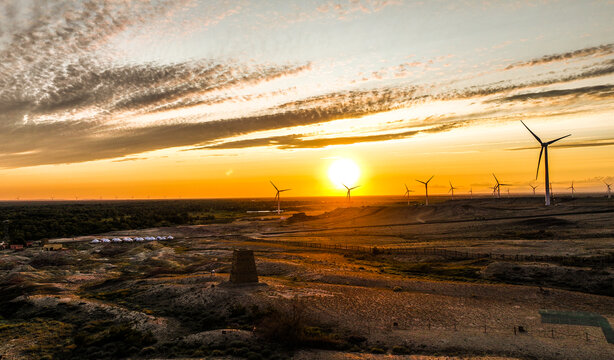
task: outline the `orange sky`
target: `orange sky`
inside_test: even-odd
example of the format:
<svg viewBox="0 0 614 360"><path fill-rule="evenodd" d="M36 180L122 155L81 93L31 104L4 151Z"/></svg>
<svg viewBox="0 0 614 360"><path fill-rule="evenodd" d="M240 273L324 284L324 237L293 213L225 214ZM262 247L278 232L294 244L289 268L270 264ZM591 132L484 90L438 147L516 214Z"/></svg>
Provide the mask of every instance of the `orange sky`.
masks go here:
<svg viewBox="0 0 614 360"><path fill-rule="evenodd" d="M577 191L604 191L602 180L614 182L614 164L611 156L614 143L614 26L611 20L614 3L565 1L534 4L467 1L461 6L455 2L333 1L308 2L180 1L154 6L145 2L100 1L90 6L72 2L32 6L29 1L19 2L11 12L0 11L0 116L0 199L86 199L262 197L275 196L269 180L292 191L285 196L345 195L345 191L334 186L326 173L333 160L346 157L358 163L361 173L354 195L403 195L405 183L419 195L423 188L415 180L435 176L429 190L432 194L447 193L450 181L462 192L489 193L493 172L516 193L528 192L530 181L543 185L543 170L535 181L539 147L519 121L523 120L545 140L573 134L550 148L550 170L555 192L565 192L573 180Z"/></svg>

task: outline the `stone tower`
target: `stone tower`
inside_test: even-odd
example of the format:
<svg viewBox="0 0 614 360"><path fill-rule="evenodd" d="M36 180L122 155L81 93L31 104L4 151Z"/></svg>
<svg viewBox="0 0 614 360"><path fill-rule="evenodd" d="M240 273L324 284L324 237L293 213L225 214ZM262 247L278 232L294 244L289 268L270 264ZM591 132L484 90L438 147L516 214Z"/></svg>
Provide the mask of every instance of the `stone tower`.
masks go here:
<svg viewBox="0 0 614 360"><path fill-rule="evenodd" d="M234 249L233 256L232 268L230 276L230 282L234 284L258 283L258 278L253 251L251 250L244 250Z"/></svg>

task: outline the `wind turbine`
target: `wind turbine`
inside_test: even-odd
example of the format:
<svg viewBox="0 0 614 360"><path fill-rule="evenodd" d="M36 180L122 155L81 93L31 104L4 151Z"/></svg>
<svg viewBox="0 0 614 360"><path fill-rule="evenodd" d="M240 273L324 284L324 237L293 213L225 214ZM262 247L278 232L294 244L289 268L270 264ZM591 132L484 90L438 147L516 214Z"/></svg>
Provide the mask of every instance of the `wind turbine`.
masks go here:
<svg viewBox="0 0 614 360"><path fill-rule="evenodd" d="M540 185L534 185L530 184L528 185L532 188L533 192L533 196L535 196L536 192L536 188Z"/></svg>
<svg viewBox="0 0 614 360"><path fill-rule="evenodd" d="M414 191L409 189L406 184L404 184L406 189L406 191L404 195L405 196L407 197L407 205L409 205L410 192L414 192Z"/></svg>
<svg viewBox="0 0 614 360"><path fill-rule="evenodd" d="M500 187L503 186L510 186L510 184L508 184L500 183L494 173L492 174L496 181L496 184L494 188L493 186L493 190L496 190L497 194L497 197L500 198ZM494 194L494 191L493 192Z"/></svg>
<svg viewBox="0 0 614 360"><path fill-rule="evenodd" d="M351 200L351 190L355 189L359 187L359 185L355 186L350 188L344 184L341 184L347 189L346 198L349 203Z"/></svg>
<svg viewBox="0 0 614 360"><path fill-rule="evenodd" d="M451 192L452 198L453 201L454 199L454 190L459 188L452 187L454 186L452 185L451 181L449 181L450 187L449 191L447 192Z"/></svg>
<svg viewBox="0 0 614 360"><path fill-rule="evenodd" d="M609 184L602 180L607 187L607 193L608 199L611 199L611 188L612 184Z"/></svg>
<svg viewBox="0 0 614 360"><path fill-rule="evenodd" d="M270 182L275 189L276 191L275 200L277 200L277 213L279 214L281 213L280 204L280 193L283 192L291 190L292 189L278 189L272 181L270 181Z"/></svg>
<svg viewBox="0 0 614 360"><path fill-rule="evenodd" d="M472 199L473 193L472 189L471 187L469 192L470 194L470 199Z"/></svg>
<svg viewBox="0 0 614 360"><path fill-rule="evenodd" d="M545 185L546 189L545 196L545 205L548 206L550 205L550 196L551 190L548 186L550 182L549 177L548 154L548 146L558 141L571 135L571 134L552 140L548 142L544 142L534 133L521 121L521 122L525 127L535 138L539 142L541 146L536 175L536 180L539 172L539 166L541 161L542 153L544 153L545 167Z"/></svg>
<svg viewBox="0 0 614 360"><path fill-rule="evenodd" d="M434 175L426 181L427 182L421 181L416 179L416 181L421 183L425 185L425 205L428 206L428 184L432 179L434 176Z"/></svg>
<svg viewBox="0 0 614 360"><path fill-rule="evenodd" d="M571 189L572 200L574 198L575 186L574 188L574 183L572 180L571 186L567 189Z"/></svg>

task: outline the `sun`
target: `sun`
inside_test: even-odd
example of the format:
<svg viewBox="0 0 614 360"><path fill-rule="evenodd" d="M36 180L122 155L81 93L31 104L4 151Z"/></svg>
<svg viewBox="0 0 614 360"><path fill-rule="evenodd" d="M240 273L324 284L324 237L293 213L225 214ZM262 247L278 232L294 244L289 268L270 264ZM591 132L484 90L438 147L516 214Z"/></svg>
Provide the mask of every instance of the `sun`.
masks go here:
<svg viewBox="0 0 614 360"><path fill-rule="evenodd" d="M338 188L344 188L344 185L351 187L356 185L358 180L360 176L360 169L358 165L351 159L342 158L336 160L329 166L328 173L329 178L334 185Z"/></svg>

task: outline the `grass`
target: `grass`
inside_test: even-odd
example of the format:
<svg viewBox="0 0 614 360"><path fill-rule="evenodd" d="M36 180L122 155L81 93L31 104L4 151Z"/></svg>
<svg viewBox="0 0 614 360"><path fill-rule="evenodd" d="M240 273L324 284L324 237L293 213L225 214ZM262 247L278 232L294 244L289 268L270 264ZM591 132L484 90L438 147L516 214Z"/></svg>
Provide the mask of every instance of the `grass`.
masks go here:
<svg viewBox="0 0 614 360"><path fill-rule="evenodd" d="M380 273L384 273L441 280L468 281L472 282L477 281L482 281L481 270L491 262L485 259L477 259L441 262L442 261L402 261L393 256L377 254L349 254L344 255L351 262L364 268L367 267L376 268Z"/></svg>

